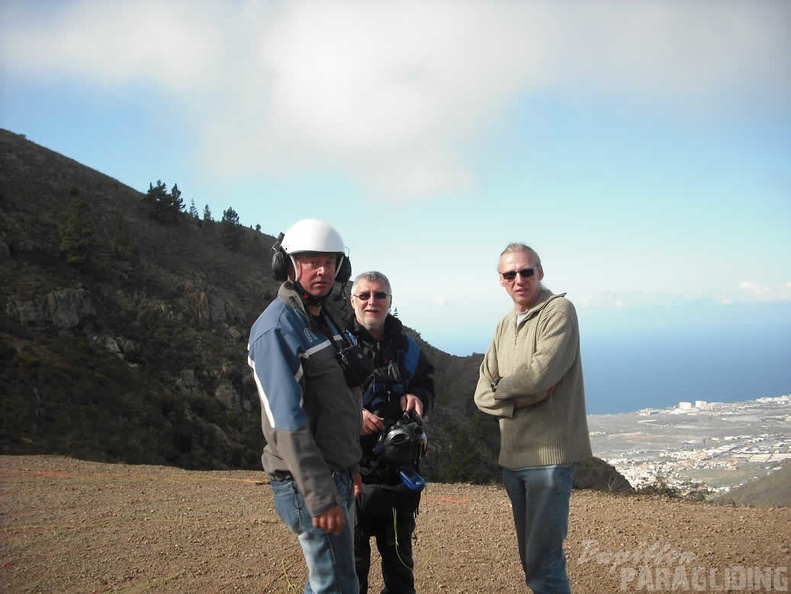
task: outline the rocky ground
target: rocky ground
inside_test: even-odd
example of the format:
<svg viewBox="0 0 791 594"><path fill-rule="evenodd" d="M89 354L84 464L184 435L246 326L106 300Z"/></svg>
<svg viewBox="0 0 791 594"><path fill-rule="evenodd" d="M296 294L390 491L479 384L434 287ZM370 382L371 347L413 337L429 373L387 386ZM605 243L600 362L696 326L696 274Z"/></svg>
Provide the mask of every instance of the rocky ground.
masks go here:
<svg viewBox="0 0 791 594"><path fill-rule="evenodd" d="M163 592L302 592L306 574L298 544L277 518L265 477L261 472L192 472L165 467L100 464L59 457L0 456L0 591L12 593ZM573 493L567 550L569 571L576 594L630 592L788 591L788 567L791 556L791 509L724 506L647 497L617 496L587 491ZM479 593L526 592L518 562L507 495L497 486L428 484L418 520L415 549L418 592ZM374 575L372 592L378 592L382 584L377 571Z"/></svg>

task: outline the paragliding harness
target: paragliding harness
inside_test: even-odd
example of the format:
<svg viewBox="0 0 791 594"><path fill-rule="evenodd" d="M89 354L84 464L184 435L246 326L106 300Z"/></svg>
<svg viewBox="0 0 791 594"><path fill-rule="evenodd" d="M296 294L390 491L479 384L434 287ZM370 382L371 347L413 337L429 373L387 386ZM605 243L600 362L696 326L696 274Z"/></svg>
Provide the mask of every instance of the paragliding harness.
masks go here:
<svg viewBox="0 0 791 594"><path fill-rule="evenodd" d="M372 363L363 353L353 335L347 331L339 331L338 326L325 310L323 320L329 333L332 344L335 349L337 358L343 371L346 382L349 387L355 388L363 384L372 371Z"/></svg>
<svg viewBox="0 0 791 594"><path fill-rule="evenodd" d="M411 491L419 493L425 486L425 482L418 472L418 463L425 453L427 444L427 438L420 418L412 411L402 415L400 407L400 397L408 393L410 383L415 374L420 356L420 350L415 340L406 334L407 347L405 351L398 349L396 357L391 359L386 366L376 368L363 385L363 406L385 420L385 428L376 436L372 436L364 446L365 451L369 446L372 456L366 456L363 462L363 466L370 476L380 479L385 483L400 482ZM372 444L372 439L377 440Z"/></svg>

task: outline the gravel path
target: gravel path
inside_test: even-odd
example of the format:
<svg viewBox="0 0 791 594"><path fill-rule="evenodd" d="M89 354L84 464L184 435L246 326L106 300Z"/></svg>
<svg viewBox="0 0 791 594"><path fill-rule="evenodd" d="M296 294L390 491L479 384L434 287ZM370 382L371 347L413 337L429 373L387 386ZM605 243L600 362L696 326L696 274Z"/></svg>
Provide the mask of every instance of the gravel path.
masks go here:
<svg viewBox="0 0 791 594"><path fill-rule="evenodd" d="M306 573L298 544L277 518L264 473L247 471L193 472L167 467L102 464L51 456L0 456L0 591L12 593L163 592L302 592ZM791 508L750 508L578 491L574 493L566 555L575 594L629 592L788 591L788 567L791 556ZM527 592L518 563L508 500L503 489L493 486L428 484L419 515L415 551L418 592L477 593ZM382 581L374 564L371 592L378 592Z"/></svg>

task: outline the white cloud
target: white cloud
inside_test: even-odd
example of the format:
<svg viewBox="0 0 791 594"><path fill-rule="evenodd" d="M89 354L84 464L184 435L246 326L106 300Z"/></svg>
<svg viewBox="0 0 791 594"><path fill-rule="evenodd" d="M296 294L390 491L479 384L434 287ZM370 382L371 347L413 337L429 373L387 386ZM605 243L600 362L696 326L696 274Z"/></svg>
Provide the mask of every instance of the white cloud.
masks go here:
<svg viewBox="0 0 791 594"><path fill-rule="evenodd" d="M103 87L149 84L175 95L193 120L205 166L224 170L228 175L282 174L290 169L314 165L339 169L376 194L398 199L415 199L469 186L473 181L463 154L466 142L520 98L535 90L551 88L571 101L589 97L591 93L631 100L701 107L748 92L786 104L791 100L790 42L791 4L782 1L697 3L655 2L542 3L488 2L223 2L162 1L37 3L5 1L0 36L2 67L22 76L79 79Z"/></svg>
<svg viewBox="0 0 791 594"><path fill-rule="evenodd" d="M571 18L559 20L554 30L558 44L554 57L559 77L577 84L586 83L604 93L634 93L661 99L674 97L688 100L692 98L719 99L717 95L724 92L735 93L753 83L765 90L769 87L782 98L787 98L791 89L791 74L785 66L791 46L788 35L791 21L791 5L781 1L753 3L732 0L715 3L643 2L615 1L575 6ZM556 14L568 17L570 12L560 8Z"/></svg>
<svg viewBox="0 0 791 594"><path fill-rule="evenodd" d="M736 301L791 301L791 283L786 283L776 286L758 283L745 280L738 283L738 293L729 298Z"/></svg>
<svg viewBox="0 0 791 594"><path fill-rule="evenodd" d="M229 127L219 124L209 145L236 146L238 150L224 152L224 162L234 167L246 167L253 161L274 170L303 165L308 160L333 163L381 195L397 198L414 198L469 185L470 179L459 151L465 140L519 91L533 63L520 38L521 28L508 14L489 11L481 4L468 3L453 11L445 4L326 3L294 6L279 21L263 24L252 72L237 91L244 96L259 96L263 80L268 81L264 102L236 115L240 125L231 134L247 130L243 143L228 143ZM493 40L487 31L498 31L500 36Z"/></svg>
<svg viewBox="0 0 791 594"><path fill-rule="evenodd" d="M32 76L63 78L74 76L102 86L126 85L130 83L149 83L173 92L187 94L211 80L206 75L220 70L224 61L222 38L224 15L206 3L200 11L194 9L194 3L181 0L162 2L155 0L137 0L133 2L98 2L88 1L51 4L10 2L5 17L17 17L19 21L3 28L3 52L8 60L7 67L21 70Z"/></svg>

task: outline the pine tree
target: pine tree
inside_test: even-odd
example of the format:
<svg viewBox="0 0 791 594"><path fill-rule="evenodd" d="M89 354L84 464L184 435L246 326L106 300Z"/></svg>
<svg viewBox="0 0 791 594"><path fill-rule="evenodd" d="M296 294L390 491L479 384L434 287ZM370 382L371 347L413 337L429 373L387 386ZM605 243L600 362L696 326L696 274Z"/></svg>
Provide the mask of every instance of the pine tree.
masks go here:
<svg viewBox="0 0 791 594"><path fill-rule="evenodd" d="M184 206L181 196L181 192L175 183L170 193L166 190L166 184L158 179L156 187L151 183L148 191L144 197L144 202L148 207L152 217L162 222L168 223L176 221L179 215L183 210Z"/></svg>
<svg viewBox="0 0 791 594"><path fill-rule="evenodd" d="M221 223L231 226L240 226L240 221L238 213L230 206L227 210L223 211L223 215Z"/></svg>
<svg viewBox="0 0 791 594"><path fill-rule="evenodd" d="M235 251L240 249L243 235L243 228L240 223L239 215L231 206L223 212L223 216L221 222L221 235L226 246Z"/></svg>
<svg viewBox="0 0 791 594"><path fill-rule="evenodd" d="M154 209L158 203L162 202L167 194L166 185L158 179L156 187L151 182L149 185L149 189L143 198L144 202Z"/></svg>
<svg viewBox="0 0 791 594"><path fill-rule="evenodd" d="M177 212L182 212L184 209L184 203L181 197L182 192L178 188L177 184L174 184L169 195L168 206Z"/></svg>
<svg viewBox="0 0 791 594"><path fill-rule="evenodd" d="M190 201L190 205L189 210L188 212L191 217L197 220L200 220L199 212L198 211L195 204L194 199Z"/></svg>
<svg viewBox="0 0 791 594"><path fill-rule="evenodd" d="M206 222L210 222L214 219L212 219L212 215L208 204L206 204L204 208L203 215L203 221Z"/></svg>

